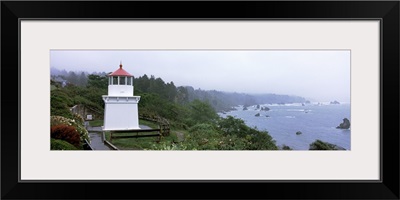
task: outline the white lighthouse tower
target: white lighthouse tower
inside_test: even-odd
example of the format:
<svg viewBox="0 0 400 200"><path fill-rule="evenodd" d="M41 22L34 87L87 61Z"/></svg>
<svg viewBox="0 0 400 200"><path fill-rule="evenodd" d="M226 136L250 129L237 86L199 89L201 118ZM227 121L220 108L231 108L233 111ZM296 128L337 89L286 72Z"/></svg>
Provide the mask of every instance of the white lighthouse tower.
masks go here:
<svg viewBox="0 0 400 200"><path fill-rule="evenodd" d="M141 96L134 96L133 76L126 71L122 67L122 63L120 63L119 69L108 75L109 77L108 91L108 95L103 95L102 97L105 103L104 116L104 123L103 130L125 130L140 129L139 125L138 112L138 104Z"/></svg>

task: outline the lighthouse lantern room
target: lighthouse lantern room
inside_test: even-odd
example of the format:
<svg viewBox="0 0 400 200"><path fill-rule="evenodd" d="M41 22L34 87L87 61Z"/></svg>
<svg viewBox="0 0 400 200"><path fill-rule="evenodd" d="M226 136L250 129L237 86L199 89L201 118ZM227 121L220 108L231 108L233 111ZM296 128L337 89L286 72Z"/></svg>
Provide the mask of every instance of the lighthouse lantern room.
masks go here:
<svg viewBox="0 0 400 200"><path fill-rule="evenodd" d="M134 96L133 76L123 69L121 63L118 69L112 73L108 75L108 95L103 95L102 97L105 104L104 115L104 123L103 130L129 130L140 129L139 125L138 114L138 104L140 100L140 96Z"/></svg>

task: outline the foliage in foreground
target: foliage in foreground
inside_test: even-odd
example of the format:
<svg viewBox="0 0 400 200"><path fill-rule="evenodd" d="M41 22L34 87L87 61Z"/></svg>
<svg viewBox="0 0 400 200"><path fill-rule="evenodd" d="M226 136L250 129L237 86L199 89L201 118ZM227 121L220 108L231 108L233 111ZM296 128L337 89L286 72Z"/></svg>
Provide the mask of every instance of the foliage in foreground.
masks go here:
<svg viewBox="0 0 400 200"><path fill-rule="evenodd" d="M76 129L72 126L69 126L61 124L62 125L56 125L51 127L51 138L62 140L63 140L71 144L76 147L79 147L81 144L80 136Z"/></svg>
<svg viewBox="0 0 400 200"><path fill-rule="evenodd" d="M217 125L218 129L222 131L224 135L229 136L235 136L244 140L246 145L244 149L253 150L277 150L278 148L276 145L276 143L267 131L260 131L254 128L248 127L243 120L235 118L231 116L227 116L227 118L222 118L219 120Z"/></svg>
<svg viewBox="0 0 400 200"><path fill-rule="evenodd" d="M75 147L75 146L71 144L66 141L58 139L51 138L51 150L77 150L79 149Z"/></svg>
<svg viewBox="0 0 400 200"><path fill-rule="evenodd" d="M238 119L231 116L226 117L228 118L221 118L214 124L206 123L194 125L193 127L188 130L185 140L178 145L173 144L175 149L198 150L277 150L278 148L270 135L266 131L262 131L246 126L243 120Z"/></svg>
<svg viewBox="0 0 400 200"><path fill-rule="evenodd" d="M347 150L342 147L326 142L324 142L320 140L318 140L314 141L314 142L310 144L309 150Z"/></svg>
<svg viewBox="0 0 400 200"><path fill-rule="evenodd" d="M155 138L135 138L117 139L113 140L113 143L122 149L127 149L160 150L277 150L278 148L270 135L265 131L260 131L246 126L242 120L231 117L224 119L220 119L214 123L204 123L195 125L185 132L184 140L179 142L175 132L173 131L170 136L164 137L159 141ZM228 132L225 126L230 126L231 122L241 128ZM109 133L106 133L106 137L109 138Z"/></svg>
<svg viewBox="0 0 400 200"><path fill-rule="evenodd" d="M51 116L50 121L51 128L52 127L58 125L65 125L74 127L79 134L81 142L84 142L85 139L89 141L89 137L88 132L84 126L82 118L72 113L73 119L68 118L61 116Z"/></svg>

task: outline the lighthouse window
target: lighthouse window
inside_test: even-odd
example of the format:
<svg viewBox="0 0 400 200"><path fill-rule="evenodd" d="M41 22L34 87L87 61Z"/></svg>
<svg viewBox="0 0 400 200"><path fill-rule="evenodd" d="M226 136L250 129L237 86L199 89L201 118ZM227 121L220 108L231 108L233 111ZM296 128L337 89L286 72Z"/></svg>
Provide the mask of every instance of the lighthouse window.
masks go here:
<svg viewBox="0 0 400 200"><path fill-rule="evenodd" d="M109 77L109 85L112 85L112 79L113 78Z"/></svg>
<svg viewBox="0 0 400 200"><path fill-rule="evenodd" d="M112 81L113 85L118 85L118 77L111 77L114 79Z"/></svg>
<svg viewBox="0 0 400 200"><path fill-rule="evenodd" d="M127 84L126 83L126 79L125 81L126 77L119 77L120 79L120 83L118 84L123 85Z"/></svg>
<svg viewBox="0 0 400 200"><path fill-rule="evenodd" d="M127 77L127 85L132 85L132 80L131 82L132 78L133 77Z"/></svg>

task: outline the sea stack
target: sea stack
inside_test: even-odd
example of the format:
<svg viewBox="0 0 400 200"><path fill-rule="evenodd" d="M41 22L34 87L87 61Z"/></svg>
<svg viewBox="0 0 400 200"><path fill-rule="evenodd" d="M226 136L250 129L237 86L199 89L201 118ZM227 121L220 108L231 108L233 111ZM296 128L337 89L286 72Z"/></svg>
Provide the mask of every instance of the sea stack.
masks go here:
<svg viewBox="0 0 400 200"><path fill-rule="evenodd" d="M350 127L350 121L346 118L344 118L343 121L343 123L342 123L338 126L335 128L342 129L349 129Z"/></svg>

